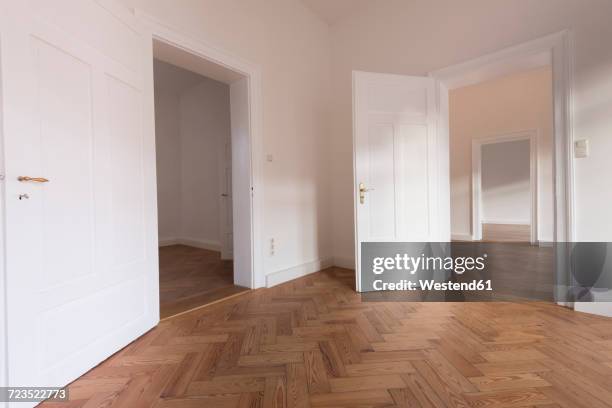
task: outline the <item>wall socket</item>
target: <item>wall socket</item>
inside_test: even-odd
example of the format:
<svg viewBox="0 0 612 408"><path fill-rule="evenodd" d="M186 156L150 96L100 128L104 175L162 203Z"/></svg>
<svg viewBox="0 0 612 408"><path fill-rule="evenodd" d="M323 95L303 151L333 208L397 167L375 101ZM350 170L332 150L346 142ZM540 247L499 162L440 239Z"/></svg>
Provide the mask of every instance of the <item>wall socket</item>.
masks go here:
<svg viewBox="0 0 612 408"><path fill-rule="evenodd" d="M589 156L590 152L589 140L587 139L583 139L579 140L574 141L574 157L577 158L585 158Z"/></svg>
<svg viewBox="0 0 612 408"><path fill-rule="evenodd" d="M276 239L272 238L270 240L270 256L274 256L275 254L275 240Z"/></svg>

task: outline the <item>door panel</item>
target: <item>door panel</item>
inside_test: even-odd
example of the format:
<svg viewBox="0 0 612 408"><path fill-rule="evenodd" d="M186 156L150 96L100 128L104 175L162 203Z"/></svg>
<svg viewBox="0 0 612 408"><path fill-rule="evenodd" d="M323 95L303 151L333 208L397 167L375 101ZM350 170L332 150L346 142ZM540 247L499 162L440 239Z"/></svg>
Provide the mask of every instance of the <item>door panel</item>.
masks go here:
<svg viewBox="0 0 612 408"><path fill-rule="evenodd" d="M429 143L427 125L398 125L396 138L398 147L395 155L396 184L407 188L398 188L396 193L397 223L398 229L396 239L406 241L427 241L430 237L429 185L428 162L428 147Z"/></svg>
<svg viewBox="0 0 612 408"><path fill-rule="evenodd" d="M154 169L155 157L151 121L150 44L134 29L136 25L129 13L107 8L105 1L61 0L53 3L40 1L1 2L0 40L2 71L3 123L6 166L6 235L8 350L8 383L17 386L62 386L71 381L155 325L159 319L157 297L156 195ZM45 183L18 181L18 176L46 177L51 181Z"/></svg>
<svg viewBox="0 0 612 408"><path fill-rule="evenodd" d="M31 39L38 106L35 114L38 119L37 128L41 159L41 173L53 181L53 187L41 185L42 225L42 259L45 271L40 277L41 291L90 275L93 271L93 226L94 222L93 205L93 171L92 84L91 66L72 55L36 38ZM75 237L72 248L73 256L67 258L64 237ZM72 158L68 161L57 161L58 157Z"/></svg>
<svg viewBox="0 0 612 408"><path fill-rule="evenodd" d="M108 99L110 109L108 121L110 141L111 185L111 217L113 250L113 268L126 268L125 273L133 273L131 265L144 260L144 245L143 192L144 181L143 177L142 148L142 132L140 120L142 110L140 105L141 97L140 91L126 83L107 75Z"/></svg>
<svg viewBox="0 0 612 408"><path fill-rule="evenodd" d="M386 181L394 179L394 162L388 158L394 156L394 129L392 125L386 124L375 124L370 127L368 134L369 147L369 186L375 190L369 197L369 211L370 237L377 240L393 240L395 236L395 198L394 184Z"/></svg>
<svg viewBox="0 0 612 408"><path fill-rule="evenodd" d="M448 150L444 150L445 143L437 139L436 128L439 119L436 105L434 80L430 78L359 72L354 72L353 80L355 197L356 247L356 261L358 278L360 273L360 249L362 242L381 241L385 242L398 241L418 242L429 241L443 241L448 239L444 233L449 218L442 213L447 206L440 205L438 197L449 197L441 193L449 187L444 181L446 177L438 171L448 159ZM360 193L362 183L366 190Z"/></svg>

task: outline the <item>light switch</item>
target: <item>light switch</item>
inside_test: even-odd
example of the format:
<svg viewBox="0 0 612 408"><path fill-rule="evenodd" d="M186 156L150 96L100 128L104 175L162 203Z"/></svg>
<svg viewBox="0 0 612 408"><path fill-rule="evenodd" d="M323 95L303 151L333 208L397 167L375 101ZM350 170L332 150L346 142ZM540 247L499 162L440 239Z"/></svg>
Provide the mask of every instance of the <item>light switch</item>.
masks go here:
<svg viewBox="0 0 612 408"><path fill-rule="evenodd" d="M266 157L267 162L273 162L273 155L271 154L267 154Z"/></svg>
<svg viewBox="0 0 612 408"><path fill-rule="evenodd" d="M574 154L575 158L585 158L589 156L589 141L586 139L583 139L575 141L574 146Z"/></svg>

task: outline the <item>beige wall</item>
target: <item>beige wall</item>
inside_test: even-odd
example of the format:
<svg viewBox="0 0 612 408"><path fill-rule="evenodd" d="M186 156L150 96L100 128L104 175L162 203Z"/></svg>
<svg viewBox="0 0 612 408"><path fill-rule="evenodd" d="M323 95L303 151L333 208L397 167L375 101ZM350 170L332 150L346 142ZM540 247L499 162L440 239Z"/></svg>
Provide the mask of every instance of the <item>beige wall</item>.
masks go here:
<svg viewBox="0 0 612 408"><path fill-rule="evenodd" d="M274 162L264 161L264 210L263 231L264 267L266 274L321 259L328 259L332 256L331 247L329 128L330 53L329 27L298 0L120 0L129 7L136 7L158 19L163 23L260 66L262 74L262 82L264 154L273 154ZM275 255L270 255L269 238L275 238Z"/></svg>
<svg viewBox="0 0 612 408"><path fill-rule="evenodd" d="M522 0L519 7L516 0L373 0L368 7L331 26L333 66L334 106L333 141L333 182L334 256L345 265L353 261L354 252L351 107L351 70L359 70L414 75L425 75L429 72L565 29L573 29L575 42L574 137L591 139L591 157L575 161L575 209L576 235L579 240L612 240L612 214L607 208L612 200L612 186L603 175L612 173L612 161L608 156L612 149L612 122L610 118L612 110L612 49L607 39L612 38L612 2L608 0Z"/></svg>
<svg viewBox="0 0 612 408"><path fill-rule="evenodd" d="M553 240L553 193L552 130L553 122L552 99L552 70L547 67L502 77L482 83L453 90L449 93L450 124L451 233L461 239L471 234L472 158L472 140L489 138L527 130L535 130L538 135L538 187L539 192L538 215L538 240L549 242Z"/></svg>

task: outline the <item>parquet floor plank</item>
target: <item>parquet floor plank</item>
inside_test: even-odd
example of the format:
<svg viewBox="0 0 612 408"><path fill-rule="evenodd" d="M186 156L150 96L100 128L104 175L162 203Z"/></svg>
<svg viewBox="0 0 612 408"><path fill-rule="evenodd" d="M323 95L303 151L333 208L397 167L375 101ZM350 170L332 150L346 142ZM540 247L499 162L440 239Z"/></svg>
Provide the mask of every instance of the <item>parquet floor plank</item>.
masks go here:
<svg viewBox="0 0 612 408"><path fill-rule="evenodd" d="M231 408L246 407L334 407L487 408L540 407L603 408L612 406L612 319L573 312L549 303L407 303L365 302L354 291L352 271L332 268L270 289L261 289L163 321L155 328L70 385L70 402L61 404L43 403L42 408L125 407L185 408L198 407Z"/></svg>

